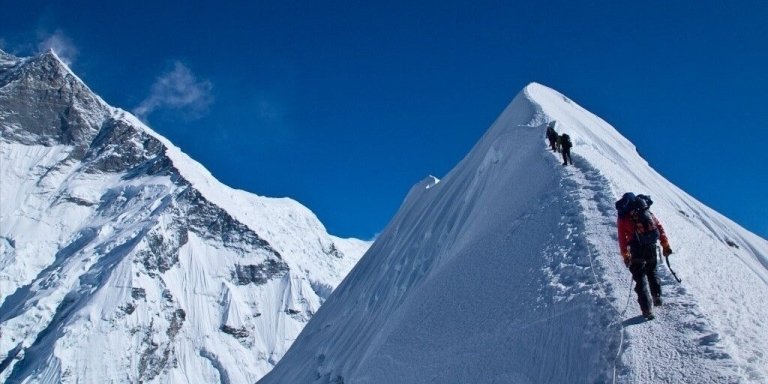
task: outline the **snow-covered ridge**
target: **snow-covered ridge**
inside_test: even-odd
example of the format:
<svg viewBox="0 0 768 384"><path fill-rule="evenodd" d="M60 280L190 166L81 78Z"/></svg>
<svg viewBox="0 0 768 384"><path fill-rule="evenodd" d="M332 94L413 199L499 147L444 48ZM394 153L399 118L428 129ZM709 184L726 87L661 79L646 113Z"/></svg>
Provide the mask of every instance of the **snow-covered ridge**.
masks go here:
<svg viewBox="0 0 768 384"><path fill-rule="evenodd" d="M303 233L311 233L321 239L320 246L324 249L329 249L334 246L327 236L320 236L327 231L320 221L308 208L289 198L276 198L264 197L228 187L220 182L201 164L182 152L179 148L147 126L132 114L120 109L113 109L112 117L134 127L139 127L145 132L159 141L164 146L164 153L180 176L191 184L205 199L222 208L236 219L266 238L281 254L285 254L289 262L294 262L303 268L307 267L311 270L318 270L305 264L310 261L303 257L308 252L307 245L301 238ZM337 275L333 277L338 283L344 275ZM293 218L303 218L297 221ZM277 236L271 236L278 232Z"/></svg>
<svg viewBox="0 0 768 384"><path fill-rule="evenodd" d="M367 242L330 236L311 210L290 199L265 198L224 186L197 162L127 112L111 107L88 89L51 51L35 58L20 59L0 54L0 178L0 334L0 382L19 382L254 382L273 366L311 316L367 248Z"/></svg>
<svg viewBox="0 0 768 384"><path fill-rule="evenodd" d="M468 154L454 169L429 189L418 183L384 232L302 332L282 361L260 383L290 383L561 382L679 383L764 382L768 379L768 336L761 324L768 315L768 268L768 243L692 198L653 170L638 154L634 146L613 127L563 95L534 82L520 92ZM684 283L680 284L660 265L665 303L652 323L640 323L629 276L617 250L614 202L627 190L652 195L654 212L663 222L675 253L669 259ZM562 167L560 157L546 148L544 129L553 120L559 133L568 133L573 141L574 166Z"/></svg>
<svg viewBox="0 0 768 384"><path fill-rule="evenodd" d="M533 84L526 88L526 93L532 101L540 105L544 113L566 128L575 144L580 145L577 153L591 163L599 166L609 177L610 186L617 197L625 190L640 190L652 193L657 206L663 205L666 210L681 212L692 211L697 215L696 221L686 217L688 221L706 231L723 243L731 241L747 248L752 258L761 262L765 268L754 270L761 276L768 279L768 257L765 246L765 240L705 205L667 180L650 167L640 155L635 146L605 121L587 111L558 92L537 84ZM582 115L587 115L589 119L576 120L573 116L573 112L565 109L559 100L563 100Z"/></svg>

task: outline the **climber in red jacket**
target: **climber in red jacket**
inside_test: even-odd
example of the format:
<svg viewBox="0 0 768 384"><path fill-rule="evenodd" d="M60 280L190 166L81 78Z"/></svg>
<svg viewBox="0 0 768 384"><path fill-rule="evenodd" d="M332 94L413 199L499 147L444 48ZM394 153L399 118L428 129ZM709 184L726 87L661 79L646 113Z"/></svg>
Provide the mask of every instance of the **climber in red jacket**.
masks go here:
<svg viewBox="0 0 768 384"><path fill-rule="evenodd" d="M664 257L672 253L665 231L659 220L648 209L652 202L649 196L627 193L615 204L619 214L617 222L619 248L625 264L629 269L635 282L635 289L643 316L649 320L654 318L645 285L645 279L647 278L653 305L658 306L662 305L661 294L661 287L656 273L657 259L657 240L661 243Z"/></svg>

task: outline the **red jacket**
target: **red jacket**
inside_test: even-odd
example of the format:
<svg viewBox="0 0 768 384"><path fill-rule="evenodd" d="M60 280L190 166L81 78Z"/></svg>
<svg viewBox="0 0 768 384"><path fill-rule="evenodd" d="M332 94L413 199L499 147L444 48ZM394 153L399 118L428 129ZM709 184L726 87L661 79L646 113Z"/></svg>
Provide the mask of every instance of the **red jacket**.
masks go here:
<svg viewBox="0 0 768 384"><path fill-rule="evenodd" d="M634 236L635 231L634 228L634 224L631 218L628 215L624 217L619 217L617 221L619 246L621 251L626 250ZM659 220L651 213L654 223L659 231L659 239L663 247L669 247L668 240L663 227Z"/></svg>

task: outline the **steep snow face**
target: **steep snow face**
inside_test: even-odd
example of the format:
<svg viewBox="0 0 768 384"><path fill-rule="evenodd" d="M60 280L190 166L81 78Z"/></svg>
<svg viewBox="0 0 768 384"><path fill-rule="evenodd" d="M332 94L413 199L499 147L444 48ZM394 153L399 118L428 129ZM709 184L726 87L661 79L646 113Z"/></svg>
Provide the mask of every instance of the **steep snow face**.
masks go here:
<svg viewBox="0 0 768 384"><path fill-rule="evenodd" d="M367 249L367 242L330 236L312 212L293 200L267 198L228 188L213 178L202 166L126 112L110 107L94 94L51 52L35 58L22 59L0 54L0 279L0 382L83 383L124 382L255 382L271 369L326 298Z"/></svg>
<svg viewBox="0 0 768 384"><path fill-rule="evenodd" d="M443 180L428 178L413 188L384 232L302 332L284 358L260 383L303 383L562 382L657 382L678 383L765 382L768 378L768 335L762 323L768 314L768 243L695 200L651 169L632 145L607 123L552 89L534 83L522 90L472 150ZM650 194L655 202L652 209L662 221L675 251L669 260L684 281L679 285L661 264L659 268L665 302L652 322L642 322L629 275L619 256L613 202L626 191ZM573 141L574 166L563 167L559 155L546 148L544 130L554 120L560 133L568 133Z"/></svg>

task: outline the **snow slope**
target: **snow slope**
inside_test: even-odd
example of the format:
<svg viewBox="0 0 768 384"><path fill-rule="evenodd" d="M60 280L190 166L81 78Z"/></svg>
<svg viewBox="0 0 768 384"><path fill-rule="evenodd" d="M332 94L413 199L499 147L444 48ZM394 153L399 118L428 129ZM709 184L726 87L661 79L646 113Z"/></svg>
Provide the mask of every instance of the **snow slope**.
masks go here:
<svg viewBox="0 0 768 384"><path fill-rule="evenodd" d="M0 381L9 383L200 382L254 382L274 366L308 320L366 250L368 242L330 236L311 210L288 198L266 198L223 186L204 168L130 114L110 106L90 91L52 51L35 58L19 59L0 51L0 292Z"/></svg>
<svg viewBox="0 0 768 384"><path fill-rule="evenodd" d="M633 146L611 126L553 89L533 83L520 92L467 156L441 181L429 177L414 187L389 225L306 327L278 365L259 383L565 383L588 382L653 383L768 382L768 334L763 322L768 315L768 243L694 199L650 168ZM626 190L652 195L654 212L664 224L674 252L669 261L683 281L678 285L664 265L659 266L665 305L657 309L656 321L642 321L631 284L631 278L619 257L613 204ZM557 131L572 136L574 166L563 167L558 155L548 150L543 136L547 122L557 121Z"/></svg>

